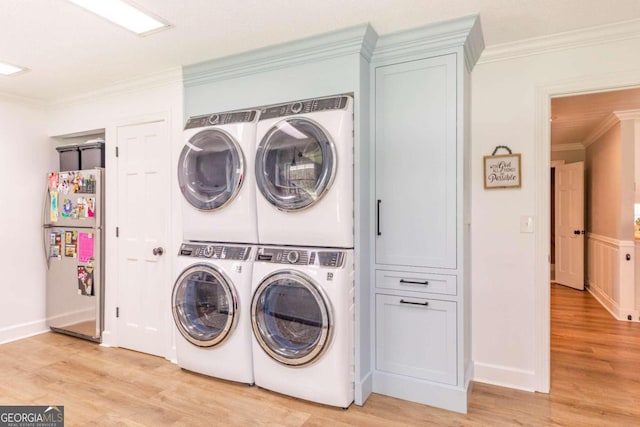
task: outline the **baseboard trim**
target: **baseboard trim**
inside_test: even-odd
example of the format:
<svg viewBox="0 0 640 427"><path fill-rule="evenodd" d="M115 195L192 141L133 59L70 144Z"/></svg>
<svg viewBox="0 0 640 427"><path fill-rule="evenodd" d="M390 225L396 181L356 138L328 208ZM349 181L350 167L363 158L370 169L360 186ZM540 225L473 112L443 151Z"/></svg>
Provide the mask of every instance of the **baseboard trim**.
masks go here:
<svg viewBox="0 0 640 427"><path fill-rule="evenodd" d="M100 345L104 347L113 347L115 346L113 342L112 342L114 338L110 331L103 330L102 335L102 340Z"/></svg>
<svg viewBox="0 0 640 427"><path fill-rule="evenodd" d="M532 392L536 391L536 375L534 371L531 371L475 362L474 365L474 382L483 383L505 387Z"/></svg>
<svg viewBox="0 0 640 427"><path fill-rule="evenodd" d="M46 321L44 319L25 323L5 328L0 329L0 344L2 344L14 341L32 336L41 334L49 331L49 329L46 325Z"/></svg>
<svg viewBox="0 0 640 427"><path fill-rule="evenodd" d="M356 405L363 406L366 401L369 397L373 391L373 376L371 372L369 372L362 381L355 383L355 397L354 402Z"/></svg>
<svg viewBox="0 0 640 427"><path fill-rule="evenodd" d="M625 321L640 322L640 310L635 309L628 312L619 307L619 305L605 294L596 286L587 285L586 289L600 305L618 321ZM630 315L632 316L631 321L626 317Z"/></svg>
<svg viewBox="0 0 640 427"><path fill-rule="evenodd" d="M463 387L448 386L444 384L426 381L404 376L387 373L385 372L377 371L373 373L373 392L401 399L461 413L466 414L467 410L469 392L469 382Z"/></svg>

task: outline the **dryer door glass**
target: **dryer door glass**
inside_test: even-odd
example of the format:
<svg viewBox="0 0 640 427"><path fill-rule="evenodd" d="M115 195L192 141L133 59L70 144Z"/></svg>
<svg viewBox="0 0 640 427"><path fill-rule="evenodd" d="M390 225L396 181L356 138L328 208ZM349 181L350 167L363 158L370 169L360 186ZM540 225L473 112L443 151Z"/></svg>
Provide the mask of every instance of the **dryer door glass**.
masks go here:
<svg viewBox="0 0 640 427"><path fill-rule="evenodd" d="M265 352L275 360L286 365L300 366L313 362L326 350L333 330L330 305L325 295L308 277L296 272L281 271L265 279L255 291L252 303L252 325L254 334L259 344Z"/></svg>
<svg viewBox="0 0 640 427"><path fill-rule="evenodd" d="M267 200L281 210L292 211L303 209L310 206L320 199L330 187L333 181L337 164L334 146L328 135L317 123L305 118L291 118L276 123L263 138L258 147L256 157L256 176L258 188Z"/></svg>
<svg viewBox="0 0 640 427"><path fill-rule="evenodd" d="M196 265L183 272L176 282L174 287L172 300L174 320L178 329L186 339L197 346L210 347L223 342L233 330L237 322L237 295L235 289L225 277L216 269L207 265Z"/></svg>
<svg viewBox="0 0 640 427"><path fill-rule="evenodd" d="M184 146L178 162L178 179L180 188L187 201L196 208L202 210L216 210L226 205L236 196L242 184L244 175L244 159L242 151L236 141L227 133L219 129L208 129L200 132L193 136Z"/></svg>

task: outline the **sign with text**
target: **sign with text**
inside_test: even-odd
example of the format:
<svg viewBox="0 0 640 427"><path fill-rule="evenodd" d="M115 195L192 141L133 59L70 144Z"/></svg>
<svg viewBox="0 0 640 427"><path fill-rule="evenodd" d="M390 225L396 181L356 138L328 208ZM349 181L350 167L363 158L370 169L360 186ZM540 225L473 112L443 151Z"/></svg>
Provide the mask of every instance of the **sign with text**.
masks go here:
<svg viewBox="0 0 640 427"><path fill-rule="evenodd" d="M0 406L0 427L64 427L64 406Z"/></svg>
<svg viewBox="0 0 640 427"><path fill-rule="evenodd" d="M520 154L507 154L505 155L500 155L484 156L484 189L513 188L521 188L521 159Z"/></svg>

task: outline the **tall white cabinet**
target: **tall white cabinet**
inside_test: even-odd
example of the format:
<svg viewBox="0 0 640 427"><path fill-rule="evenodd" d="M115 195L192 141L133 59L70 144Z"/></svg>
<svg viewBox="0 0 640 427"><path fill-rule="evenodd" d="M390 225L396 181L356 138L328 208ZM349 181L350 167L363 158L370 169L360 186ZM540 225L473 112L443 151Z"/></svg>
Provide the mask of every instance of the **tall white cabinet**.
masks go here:
<svg viewBox="0 0 640 427"><path fill-rule="evenodd" d="M373 391L379 393L460 412L466 412L471 379L469 245L470 234L469 141L469 74L484 46L478 17L473 16L379 38L372 60L372 129L374 145L374 206L373 295Z"/></svg>

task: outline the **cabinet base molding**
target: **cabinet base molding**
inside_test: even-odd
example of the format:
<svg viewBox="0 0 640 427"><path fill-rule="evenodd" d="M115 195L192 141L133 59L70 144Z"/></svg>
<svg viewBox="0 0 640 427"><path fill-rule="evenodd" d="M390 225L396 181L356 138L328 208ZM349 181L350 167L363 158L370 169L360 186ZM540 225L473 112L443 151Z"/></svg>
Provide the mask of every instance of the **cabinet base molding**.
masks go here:
<svg viewBox="0 0 640 427"><path fill-rule="evenodd" d="M354 404L361 406L366 402L373 390L373 376L372 372L368 372L370 373L361 381L356 381L355 386L355 395Z"/></svg>
<svg viewBox="0 0 640 427"><path fill-rule="evenodd" d="M466 382L464 387L457 387L426 381L404 376L396 375L384 372L376 371L373 375L373 392L426 405L466 414L469 395L471 390L470 383Z"/></svg>

